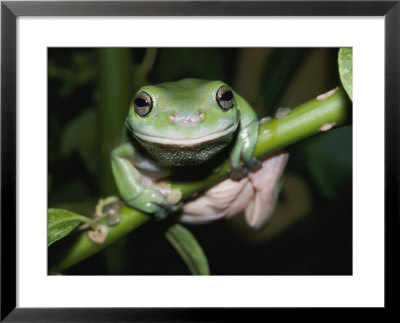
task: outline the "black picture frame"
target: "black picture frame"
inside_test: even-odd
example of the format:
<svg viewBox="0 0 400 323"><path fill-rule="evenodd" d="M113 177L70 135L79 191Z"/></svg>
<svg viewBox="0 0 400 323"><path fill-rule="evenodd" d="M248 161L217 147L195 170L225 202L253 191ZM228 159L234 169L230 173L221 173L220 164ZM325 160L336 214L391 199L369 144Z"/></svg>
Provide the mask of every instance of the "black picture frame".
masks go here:
<svg viewBox="0 0 400 323"><path fill-rule="evenodd" d="M385 308L389 309L395 307L389 295L397 293L398 280L393 272L399 272L396 264L395 249L398 244L399 216L399 109L400 67L399 63L400 51L400 0L394 1L103 1L61 2L53 1L37 2L5 1L1 3L1 321L10 322L84 322L88 321L105 322L149 321L248 321L249 310L254 318L262 309L245 310L241 309L164 309L71 308L53 309L39 308L16 308L16 275L16 53L16 19L20 16L383 16L385 20L385 238Z"/></svg>

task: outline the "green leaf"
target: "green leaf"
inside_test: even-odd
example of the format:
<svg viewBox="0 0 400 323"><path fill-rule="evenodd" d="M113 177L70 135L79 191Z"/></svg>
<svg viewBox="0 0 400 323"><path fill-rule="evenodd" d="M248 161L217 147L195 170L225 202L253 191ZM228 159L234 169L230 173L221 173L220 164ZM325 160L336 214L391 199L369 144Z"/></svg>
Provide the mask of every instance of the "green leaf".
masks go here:
<svg viewBox="0 0 400 323"><path fill-rule="evenodd" d="M352 53L352 48L340 48L338 55L339 74L342 84L350 98L352 101L352 95L353 93L352 88L353 74Z"/></svg>
<svg viewBox="0 0 400 323"><path fill-rule="evenodd" d="M82 222L86 222L90 219L77 214L66 210L60 209L48 209L48 246L49 246L56 241L62 239L70 233Z"/></svg>
<svg viewBox="0 0 400 323"><path fill-rule="evenodd" d="M346 194L346 190L349 186L352 174L352 127L347 126L345 127L337 128L309 139L302 146L303 153L305 158L306 164L315 182L324 196L329 199L337 199L340 194Z"/></svg>
<svg viewBox="0 0 400 323"><path fill-rule="evenodd" d="M99 122L98 111L94 108L88 108L66 125L62 131L60 148L62 156L68 156L73 150L77 150L86 164L93 173L94 175L99 174L98 170L100 166L99 164L98 157L100 154L98 128Z"/></svg>
<svg viewBox="0 0 400 323"><path fill-rule="evenodd" d="M83 52L82 49L69 49L67 54L65 48L49 48L48 72L49 80L53 81L56 80L59 82L58 88L59 96L62 98L67 98L73 95L76 90L86 85L93 83L96 79L96 66L93 57L94 52L93 49L85 49ZM60 61L59 58L63 56L69 59Z"/></svg>
<svg viewBox="0 0 400 323"><path fill-rule="evenodd" d="M168 229L165 234L166 237L181 257L187 266L192 275L209 275L209 269L208 262L207 258L198 242L191 232L179 224L175 224Z"/></svg>

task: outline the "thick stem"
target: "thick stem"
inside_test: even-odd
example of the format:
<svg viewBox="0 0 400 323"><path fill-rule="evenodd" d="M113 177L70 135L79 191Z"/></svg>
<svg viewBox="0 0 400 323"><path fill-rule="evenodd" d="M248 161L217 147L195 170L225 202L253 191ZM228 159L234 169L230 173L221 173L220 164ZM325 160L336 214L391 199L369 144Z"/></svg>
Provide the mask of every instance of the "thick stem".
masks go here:
<svg viewBox="0 0 400 323"><path fill-rule="evenodd" d="M330 129L335 126L339 126L345 121L350 104L343 89L333 90L330 94L322 95L315 99L305 103L292 110L288 115L280 119L271 119L259 125L259 134L255 154L258 158L262 158L276 151L284 148L300 140ZM119 224L108 228L107 238L103 244L96 244L89 239L87 232L83 232L75 241L63 259L52 271L57 272L64 270L98 252L124 236L149 220L149 216L125 206L120 209L121 215L121 220ZM217 182L229 176L229 162L225 161L218 172L201 181L188 183L170 183L175 188L179 188L182 192L184 200L194 194L206 189Z"/></svg>
<svg viewBox="0 0 400 323"><path fill-rule="evenodd" d="M98 50L99 68L99 81L100 99L99 103L100 121L100 126L102 157L102 183L101 188L104 195L114 194L117 192L111 170L109 159L109 153L119 140L121 132L121 125L124 121L131 98L132 84L132 74L130 70L130 53L128 49L120 48L102 48Z"/></svg>

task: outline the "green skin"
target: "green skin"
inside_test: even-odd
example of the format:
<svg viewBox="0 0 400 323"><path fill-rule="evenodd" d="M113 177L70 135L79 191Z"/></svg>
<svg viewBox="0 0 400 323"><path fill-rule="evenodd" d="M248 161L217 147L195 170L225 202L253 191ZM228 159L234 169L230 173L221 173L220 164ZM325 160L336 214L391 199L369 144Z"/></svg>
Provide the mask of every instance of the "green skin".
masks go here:
<svg viewBox="0 0 400 323"><path fill-rule="evenodd" d="M231 140L236 140L230 153L231 178L239 178L245 176L249 170L260 167L261 163L254 157L254 151L257 140L258 126L256 114L246 100L232 90L233 96L233 106L228 110L224 110L219 106L216 98L218 89L225 84L220 81L209 81L197 79L184 79L179 81L141 87L138 93L143 91L150 95L152 102L152 108L149 114L142 116L137 114L132 102L126 121L128 135L123 138L119 146L114 149L111 155L112 170L121 196L129 206L147 213L152 213L159 218L163 218L170 212L180 207L179 200L169 198L170 191L163 190L156 182L169 175L169 167L199 165L209 160L230 143ZM139 144L144 148L139 150L135 147Z"/></svg>

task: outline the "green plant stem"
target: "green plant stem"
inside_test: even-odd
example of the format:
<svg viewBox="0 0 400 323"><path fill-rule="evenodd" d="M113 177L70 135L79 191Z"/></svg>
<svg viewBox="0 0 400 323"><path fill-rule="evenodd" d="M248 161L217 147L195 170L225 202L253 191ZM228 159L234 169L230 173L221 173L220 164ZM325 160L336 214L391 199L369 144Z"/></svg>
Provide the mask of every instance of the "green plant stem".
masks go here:
<svg viewBox="0 0 400 323"><path fill-rule="evenodd" d="M114 194L117 192L110 166L109 157L110 152L119 140L121 133L121 126L127 113L132 94L132 74L130 70L131 63L130 60L130 51L125 48L103 48L98 49L99 71L99 83L100 95L99 108L100 116L99 133L101 136L102 162L102 183L101 188L104 195Z"/></svg>
<svg viewBox="0 0 400 323"><path fill-rule="evenodd" d="M350 103L344 90L341 88L332 95L322 100L314 99L303 104L294 109L286 116L281 119L272 119L260 124L257 145L255 151L255 155L261 159L300 140L330 129L330 127L341 125L345 121ZM150 216L126 206L120 208L121 220L119 224L108 228L108 233L105 242L101 244L96 244L89 239L87 232L82 232L73 244L63 259L52 271L57 272L64 270L98 252L124 236L149 220ZM218 172L201 181L186 183L170 183L174 188L178 188L182 191L183 200L211 186L229 175L229 164L226 160L221 166ZM105 223L104 219L99 223Z"/></svg>

